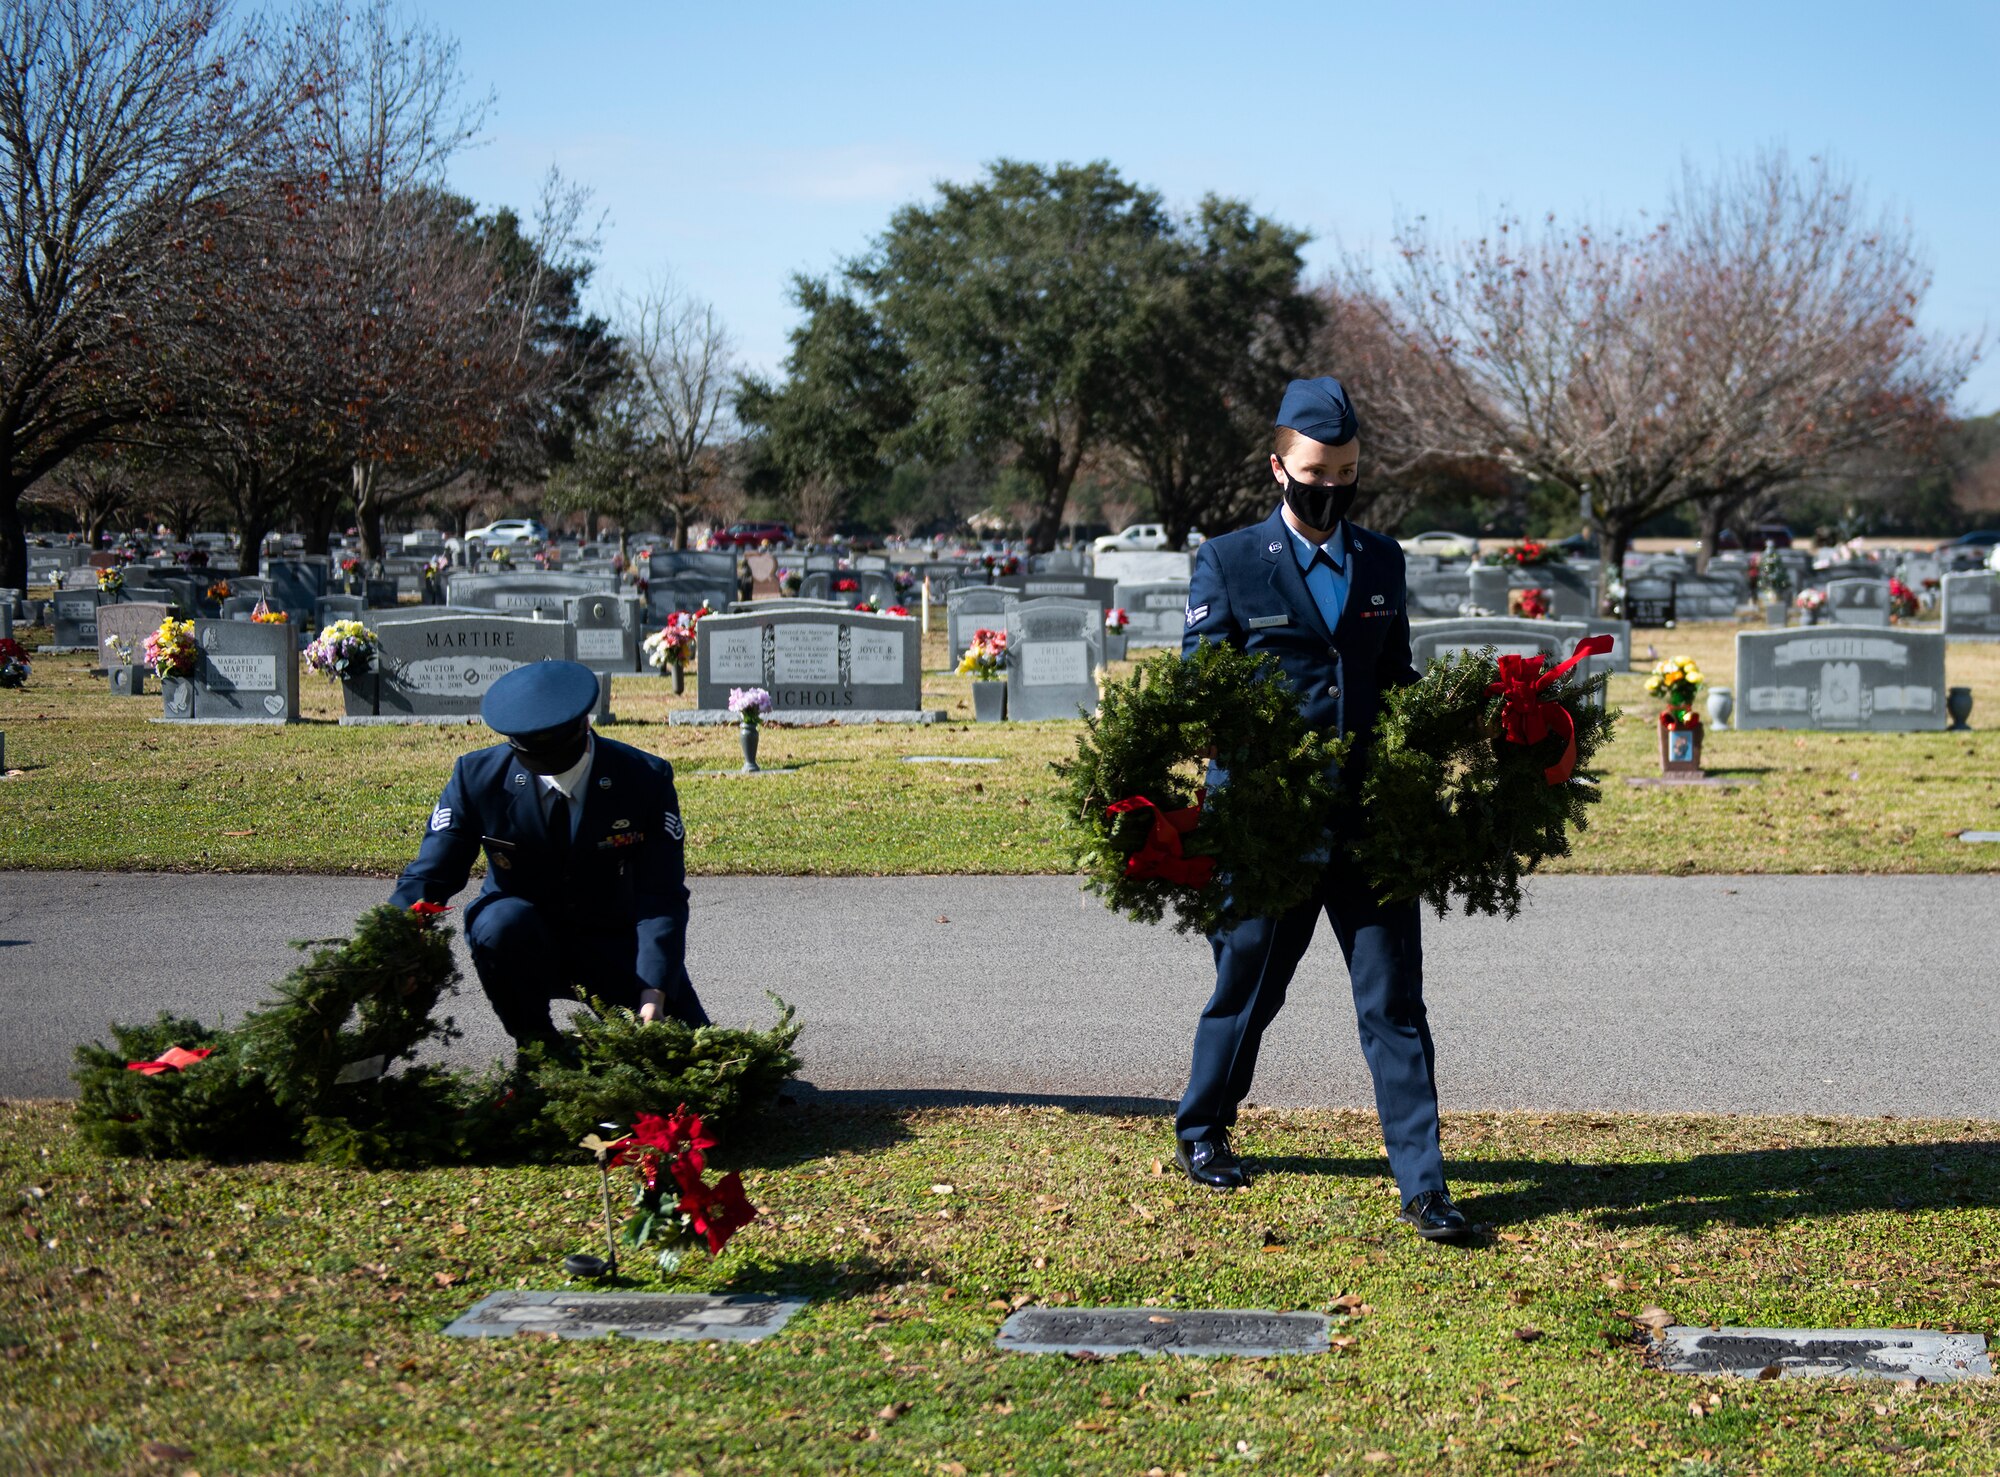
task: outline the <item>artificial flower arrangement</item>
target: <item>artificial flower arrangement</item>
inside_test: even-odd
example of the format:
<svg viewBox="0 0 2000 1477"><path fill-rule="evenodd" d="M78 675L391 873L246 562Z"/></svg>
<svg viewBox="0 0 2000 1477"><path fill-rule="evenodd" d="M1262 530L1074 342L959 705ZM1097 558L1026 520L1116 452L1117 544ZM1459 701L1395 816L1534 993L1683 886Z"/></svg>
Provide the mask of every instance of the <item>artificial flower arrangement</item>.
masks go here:
<svg viewBox="0 0 2000 1477"><path fill-rule="evenodd" d="M777 572L777 577L780 587L787 596L797 596L802 589L803 574L799 571L780 568Z"/></svg>
<svg viewBox="0 0 2000 1477"><path fill-rule="evenodd" d="M104 594L114 596L123 592L125 585L125 580L121 571L116 568L107 567L98 571L96 577L98 589Z"/></svg>
<svg viewBox="0 0 2000 1477"><path fill-rule="evenodd" d="M893 575L893 582L898 592L906 595L916 589L918 582L916 574L907 568L898 568Z"/></svg>
<svg viewBox="0 0 2000 1477"><path fill-rule="evenodd" d="M887 607L882 613L894 616L907 617L911 614L906 606L898 604Z"/></svg>
<svg viewBox="0 0 2000 1477"><path fill-rule="evenodd" d="M115 635L106 638L103 643L111 658L107 665L115 667L125 667L133 665L131 648L123 639Z"/></svg>
<svg viewBox="0 0 2000 1477"><path fill-rule="evenodd" d="M442 577L450 567L449 555L439 554L425 562L422 571L425 581L433 582Z"/></svg>
<svg viewBox="0 0 2000 1477"><path fill-rule="evenodd" d="M759 727L768 713L775 707L775 700L768 691L759 686L746 689L732 687L728 700L728 710L737 715L742 726L753 729Z"/></svg>
<svg viewBox="0 0 2000 1477"><path fill-rule="evenodd" d="M1521 618L1535 620L1547 619L1550 614L1549 604L1539 588L1529 587L1510 591L1509 596L1510 613Z"/></svg>
<svg viewBox="0 0 2000 1477"><path fill-rule="evenodd" d="M880 608L873 600L863 599L855 604L853 608L857 613L880 613Z"/></svg>
<svg viewBox="0 0 2000 1477"><path fill-rule="evenodd" d="M351 576L360 571L363 563L359 557L349 555L341 558L339 562L339 568L343 576Z"/></svg>
<svg viewBox="0 0 2000 1477"><path fill-rule="evenodd" d="M1800 592L1796 598L1795 605L1801 611L1814 616L1820 614L1827 607L1827 595L1823 589L1807 589Z"/></svg>
<svg viewBox="0 0 2000 1477"><path fill-rule="evenodd" d="M976 631L957 669L958 674L971 674L979 681L1000 680L1006 667L1007 649L1007 637L1005 632L981 628Z"/></svg>
<svg viewBox="0 0 2000 1477"><path fill-rule="evenodd" d="M24 646L12 638L0 638L0 688L11 689L23 687L31 674L32 666Z"/></svg>
<svg viewBox="0 0 2000 1477"><path fill-rule="evenodd" d="M205 598L209 603L218 604L232 598L232 588L226 579L221 579L210 584L205 592Z"/></svg>
<svg viewBox="0 0 2000 1477"><path fill-rule="evenodd" d="M196 669L199 659L192 620L178 620L170 616L147 638L144 652L147 663L157 678L189 678Z"/></svg>
<svg viewBox="0 0 2000 1477"><path fill-rule="evenodd" d="M557 565L558 561L557 549L552 545L537 550L533 556L533 561L539 569L548 570Z"/></svg>
<svg viewBox="0 0 2000 1477"><path fill-rule="evenodd" d="M1491 566L1530 567L1557 562L1557 555L1552 546L1534 539L1525 539L1520 542L1482 555L1482 563Z"/></svg>
<svg viewBox="0 0 2000 1477"><path fill-rule="evenodd" d="M366 675L371 668L379 648L378 636L357 620L347 619L332 622L321 630L305 649L303 655L307 668L331 678L354 679Z"/></svg>
<svg viewBox="0 0 2000 1477"><path fill-rule="evenodd" d="M1755 588L1763 595L1773 601L1782 601L1791 593L1793 586L1792 576L1784 561L1778 558L1768 556L1753 562L1752 581Z"/></svg>
<svg viewBox="0 0 2000 1477"><path fill-rule="evenodd" d="M696 659L699 622L713 611L705 600L697 611L674 611L659 631L646 637L641 647L651 667L658 671L665 671L669 666L682 667Z"/></svg>
<svg viewBox="0 0 2000 1477"><path fill-rule="evenodd" d="M1010 554L990 554L982 555L981 562L989 573L1001 577L1008 577L1020 573L1020 561L1018 557Z"/></svg>
<svg viewBox="0 0 2000 1477"><path fill-rule="evenodd" d="M1892 618L1901 621L1915 619L1921 608L1921 599L1917 592L1899 578L1892 577L1889 583L1889 608Z"/></svg>
<svg viewBox="0 0 2000 1477"><path fill-rule="evenodd" d="M1108 631L1119 632L1126 630L1130 623L1129 613L1123 608L1114 608L1107 611L1104 624Z"/></svg>
<svg viewBox="0 0 2000 1477"><path fill-rule="evenodd" d="M1684 656L1658 662L1645 684L1646 693L1658 698L1664 705L1659 718L1660 727L1673 729L1700 728L1701 720L1693 705L1705 680L1693 658Z"/></svg>
<svg viewBox="0 0 2000 1477"><path fill-rule="evenodd" d="M859 581L851 577L844 576L834 579L832 586L833 593L837 595L858 593L860 589Z"/></svg>
<svg viewBox="0 0 2000 1477"><path fill-rule="evenodd" d="M270 624L288 624L288 613L281 609L273 610L266 600L260 599L252 612L252 618L255 623Z"/></svg>
<svg viewBox="0 0 2000 1477"><path fill-rule="evenodd" d="M730 1172L711 1185L704 1177L707 1151L717 1145L698 1117L682 1106L668 1117L639 1113L630 1134L609 1142L592 1133L580 1145L595 1154L603 1171L631 1164L637 1173L631 1211L617 1231L617 1242L635 1251L658 1245L657 1261L663 1270L673 1273L689 1253L705 1248L711 1256L719 1255L734 1234L755 1219L758 1213L748 1199L738 1173Z"/></svg>
<svg viewBox="0 0 2000 1477"><path fill-rule="evenodd" d="M499 568L510 568L513 562L511 551L504 547L495 547L487 551L487 558L495 566Z"/></svg>

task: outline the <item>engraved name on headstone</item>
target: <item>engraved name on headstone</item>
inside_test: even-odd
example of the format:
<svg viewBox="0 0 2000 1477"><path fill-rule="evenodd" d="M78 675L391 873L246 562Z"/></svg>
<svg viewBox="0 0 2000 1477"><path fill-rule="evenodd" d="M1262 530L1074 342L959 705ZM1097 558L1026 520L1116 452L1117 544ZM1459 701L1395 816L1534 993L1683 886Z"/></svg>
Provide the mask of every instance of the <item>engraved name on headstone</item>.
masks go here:
<svg viewBox="0 0 2000 1477"><path fill-rule="evenodd" d="M1186 628L1185 613L1190 585L1186 580L1118 585L1113 603L1126 611L1129 618L1126 634L1130 647L1179 647Z"/></svg>
<svg viewBox="0 0 2000 1477"><path fill-rule="evenodd" d="M1199 1310L1139 1307L1085 1309L1028 1307L1014 1312L1003 1325L996 1343L1004 1351L1028 1354L1231 1356L1245 1358L1322 1354L1329 1351L1329 1319L1315 1313L1248 1310Z"/></svg>
<svg viewBox="0 0 2000 1477"><path fill-rule="evenodd" d="M584 595L615 592L616 577L607 575L526 572L515 574L458 574L451 578L446 591L452 605L513 613L538 611L561 618L567 600Z"/></svg>
<svg viewBox="0 0 2000 1477"><path fill-rule="evenodd" d="M1832 633L1823 627L1806 630L1737 633L1735 726L1745 729L1780 728L1883 731L1941 730L1947 726L1944 634L1890 628Z"/></svg>
<svg viewBox="0 0 2000 1477"><path fill-rule="evenodd" d="M1985 1335L1909 1329L1820 1329L1740 1327L1692 1327L1676 1325L1662 1330L1658 1355L1661 1368L1670 1373L1788 1378L1793 1377L1876 1378L1944 1383L1993 1375Z"/></svg>
<svg viewBox="0 0 2000 1477"><path fill-rule="evenodd" d="M1876 627L1889 626L1890 598L1888 581L1878 578L1841 578L1829 580L1826 586L1827 614L1834 624Z"/></svg>
<svg viewBox="0 0 2000 1477"><path fill-rule="evenodd" d="M255 723L285 723L299 720L300 655L294 631L287 625L202 619L195 622L195 640L201 656L194 678L192 718L198 722Z"/></svg>
<svg viewBox="0 0 2000 1477"><path fill-rule="evenodd" d="M755 1342L777 1333L807 1304L805 1299L764 1296L513 1290L494 1293L479 1301L442 1331L452 1337L510 1337L526 1331L579 1340L613 1335L641 1340Z"/></svg>
<svg viewBox="0 0 2000 1477"><path fill-rule="evenodd" d="M915 721L921 706L921 636L915 618L837 610L767 610L761 607L703 620L697 645L697 713L673 717L676 722L717 721L726 715L730 688L762 686L771 693L775 705L770 717L779 722L806 717L872 719L880 714Z"/></svg>
<svg viewBox="0 0 2000 1477"><path fill-rule="evenodd" d="M1047 598L1027 600L1006 616L1008 650L1006 670L1008 717L1020 721L1076 718L1080 712L1095 714L1099 699L1097 676L1104 664L1103 610L1094 599Z"/></svg>
<svg viewBox="0 0 2000 1477"><path fill-rule="evenodd" d="M60 649L96 651L99 642L98 619L100 592L94 589L56 591L51 602L51 619L55 648Z"/></svg>
<svg viewBox="0 0 2000 1477"><path fill-rule="evenodd" d="M385 621L376 627L379 639L378 680L348 686L345 722L449 720L477 717L484 694L501 675L531 661L575 658L574 628L565 621L526 619L508 615L453 614L431 607L416 619ZM379 687L379 712L374 710Z"/></svg>

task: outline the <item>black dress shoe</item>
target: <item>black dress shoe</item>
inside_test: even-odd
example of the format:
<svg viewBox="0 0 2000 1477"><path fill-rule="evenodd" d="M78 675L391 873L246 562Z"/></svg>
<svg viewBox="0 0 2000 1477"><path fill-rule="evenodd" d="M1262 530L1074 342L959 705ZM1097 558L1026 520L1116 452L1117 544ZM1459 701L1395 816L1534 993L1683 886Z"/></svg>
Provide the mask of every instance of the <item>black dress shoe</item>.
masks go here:
<svg viewBox="0 0 2000 1477"><path fill-rule="evenodd" d="M1243 1188L1249 1181L1241 1163L1231 1150L1226 1135L1217 1135L1209 1138L1176 1141L1176 1157L1179 1164L1195 1183L1214 1188Z"/></svg>
<svg viewBox="0 0 2000 1477"><path fill-rule="evenodd" d="M1439 1241L1456 1241L1470 1234L1470 1226L1464 1215L1452 1202L1448 1191L1439 1189L1419 1193L1406 1204L1398 1216L1399 1220L1410 1225L1425 1239Z"/></svg>

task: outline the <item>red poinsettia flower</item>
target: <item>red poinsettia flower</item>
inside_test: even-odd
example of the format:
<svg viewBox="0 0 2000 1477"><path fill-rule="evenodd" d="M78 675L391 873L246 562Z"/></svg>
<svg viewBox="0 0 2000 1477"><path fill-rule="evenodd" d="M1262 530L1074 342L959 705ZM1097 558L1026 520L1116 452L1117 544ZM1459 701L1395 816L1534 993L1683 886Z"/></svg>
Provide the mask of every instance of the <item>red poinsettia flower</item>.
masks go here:
<svg viewBox="0 0 2000 1477"><path fill-rule="evenodd" d="M712 1187L706 1187L684 1194L679 1202L679 1209L689 1216L693 1229L706 1239L711 1255L719 1255L733 1234L756 1218L757 1212L744 1193L739 1175L732 1171Z"/></svg>
<svg viewBox="0 0 2000 1477"><path fill-rule="evenodd" d="M182 1071L212 1054L212 1047L191 1050L174 1046L169 1048L157 1058L150 1061L128 1063L126 1068L152 1077L171 1071Z"/></svg>

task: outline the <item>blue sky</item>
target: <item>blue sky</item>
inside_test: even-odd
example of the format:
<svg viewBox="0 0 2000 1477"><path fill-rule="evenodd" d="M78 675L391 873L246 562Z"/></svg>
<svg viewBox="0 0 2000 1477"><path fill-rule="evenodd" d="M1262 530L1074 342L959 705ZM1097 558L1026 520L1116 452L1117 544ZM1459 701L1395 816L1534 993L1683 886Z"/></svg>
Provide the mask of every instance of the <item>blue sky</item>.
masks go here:
<svg viewBox="0 0 2000 1477"><path fill-rule="evenodd" d="M1400 4L1233 7L1174 4L678 4L595 0L566 9L511 0L414 0L417 12L460 39L467 76L496 93L485 142L453 167L454 184L483 203L529 205L550 163L591 188L609 216L599 272L604 293L667 273L717 305L749 366L775 368L795 317L785 293L792 272L823 273L866 246L896 208L1003 155L1047 163L1101 158L1180 205L1215 190L1314 234L1307 261L1316 269L1342 250L1381 251L1399 220L1420 215L1445 232L1470 234L1502 208L1611 221L1661 206L1686 161L1708 168L1777 144L1800 156L1829 153L1854 173L1872 201L1911 222L1936 273L1922 319L1933 332L1994 338L1960 402L1972 412L2000 410L2000 3L1984 0L1885 7L1833 0L1788 4Z"/></svg>

